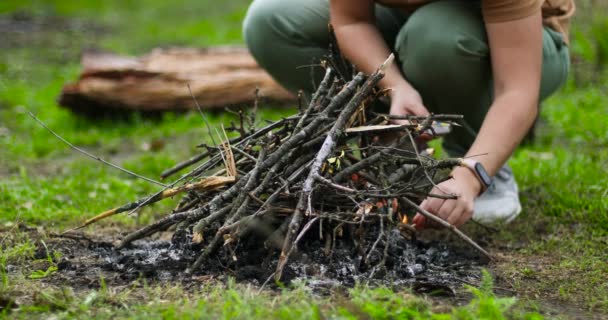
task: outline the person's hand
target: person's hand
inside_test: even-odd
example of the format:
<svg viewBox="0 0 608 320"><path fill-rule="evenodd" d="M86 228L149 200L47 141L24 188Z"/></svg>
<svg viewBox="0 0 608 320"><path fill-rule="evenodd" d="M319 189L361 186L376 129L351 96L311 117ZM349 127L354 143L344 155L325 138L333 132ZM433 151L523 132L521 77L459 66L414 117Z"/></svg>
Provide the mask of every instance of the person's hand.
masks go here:
<svg viewBox="0 0 608 320"><path fill-rule="evenodd" d="M425 106L419 93L409 85L402 85L391 88L390 97L391 100L390 115L408 115L425 116L429 114L429 113ZM395 123L399 124L400 120L396 120Z"/></svg>
<svg viewBox="0 0 608 320"><path fill-rule="evenodd" d="M420 206L423 209L445 220L456 227L460 226L469 220L473 214L474 200L480 192L481 188L481 184L479 181L469 169L461 167L457 167L452 173L453 178L437 185L431 192L432 194L447 195L457 195L458 199L443 199L431 197L424 200ZM418 213L414 218L413 222L418 230L426 227L433 226L433 223Z"/></svg>
<svg viewBox="0 0 608 320"><path fill-rule="evenodd" d="M428 110L424 106L420 94L413 88L406 83L403 84L391 86L390 95L390 114L398 116L410 115L425 116L429 114ZM396 132L388 132L380 135L380 139L386 144L389 144L399 138L403 134ZM394 119L390 122L398 125L407 124L406 120Z"/></svg>

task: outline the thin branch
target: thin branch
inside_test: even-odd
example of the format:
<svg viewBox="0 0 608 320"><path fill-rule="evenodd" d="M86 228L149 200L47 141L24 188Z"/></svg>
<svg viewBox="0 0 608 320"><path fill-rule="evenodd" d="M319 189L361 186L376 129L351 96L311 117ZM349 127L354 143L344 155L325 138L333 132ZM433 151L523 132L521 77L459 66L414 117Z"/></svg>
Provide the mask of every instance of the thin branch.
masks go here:
<svg viewBox="0 0 608 320"><path fill-rule="evenodd" d="M32 112L28 110L28 114L39 124L48 131L71 148L76 151L88 157L101 162L106 165L118 170L129 175L146 181L160 186L167 187L167 185L163 183L147 177L140 175L129 170L107 161L100 157L92 154L74 145L62 137L54 131L47 126L44 122L35 116Z"/></svg>
<svg viewBox="0 0 608 320"><path fill-rule="evenodd" d="M489 253L469 237L454 226L441 218L427 211L416 204L411 200L403 196L402 200L406 202L415 209L419 213L425 217L437 223L443 227L448 229L466 242L485 256L492 260L494 259Z"/></svg>
<svg viewBox="0 0 608 320"><path fill-rule="evenodd" d="M197 100L192 91L189 82L187 85L190 94L195 103L200 114L207 128L207 131L209 136L211 140L214 145L218 145L215 141L212 133L210 124L208 120L204 114L200 105Z"/></svg>

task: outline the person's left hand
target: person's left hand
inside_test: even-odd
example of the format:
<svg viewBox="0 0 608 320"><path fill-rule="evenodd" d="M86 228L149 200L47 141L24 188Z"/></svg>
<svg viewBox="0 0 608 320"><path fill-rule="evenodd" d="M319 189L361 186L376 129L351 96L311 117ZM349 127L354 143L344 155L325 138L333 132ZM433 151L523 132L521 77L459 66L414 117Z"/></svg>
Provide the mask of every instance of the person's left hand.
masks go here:
<svg viewBox="0 0 608 320"><path fill-rule="evenodd" d="M457 227L468 221L473 215L474 200L480 192L481 188L481 184L479 181L469 169L462 167L456 167L452 173L452 178L437 185L431 192L432 194L447 195L457 195L458 199L442 199L433 197L429 197L423 201L420 207L439 217ZM425 217L418 213L414 218L413 222L418 230L433 225L432 221L428 221Z"/></svg>

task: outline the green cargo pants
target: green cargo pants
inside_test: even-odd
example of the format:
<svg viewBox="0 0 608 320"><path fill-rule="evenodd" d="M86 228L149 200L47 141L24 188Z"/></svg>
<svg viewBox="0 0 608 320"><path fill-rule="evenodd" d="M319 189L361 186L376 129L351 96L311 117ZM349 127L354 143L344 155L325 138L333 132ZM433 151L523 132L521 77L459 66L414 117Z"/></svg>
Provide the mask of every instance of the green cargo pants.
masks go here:
<svg viewBox="0 0 608 320"><path fill-rule="evenodd" d="M427 4L409 15L398 10L376 5L376 24L386 42L396 54L397 60L408 80L419 92L427 109L434 113L463 114L468 128L458 128L444 140L444 146L454 156L463 155L472 143L493 100L492 71L486 33L478 1L444 0ZM329 0L255 0L249 8L244 23L244 35L246 43L257 62L285 87L293 92L302 89L310 93L313 87L311 75L311 65L318 65L320 59L327 51L329 40L327 27L329 20ZM557 90L566 80L569 67L569 51L561 34L545 27L543 37L543 59L541 89L540 96L542 100Z"/></svg>

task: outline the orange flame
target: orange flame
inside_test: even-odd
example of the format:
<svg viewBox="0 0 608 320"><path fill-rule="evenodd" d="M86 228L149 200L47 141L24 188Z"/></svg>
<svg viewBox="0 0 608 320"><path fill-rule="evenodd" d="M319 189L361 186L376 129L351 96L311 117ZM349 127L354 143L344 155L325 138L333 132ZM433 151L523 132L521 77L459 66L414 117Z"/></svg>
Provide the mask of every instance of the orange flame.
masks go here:
<svg viewBox="0 0 608 320"><path fill-rule="evenodd" d="M401 218L401 222L404 224L407 224L408 222L408 220L407 215L403 215L402 220Z"/></svg>

